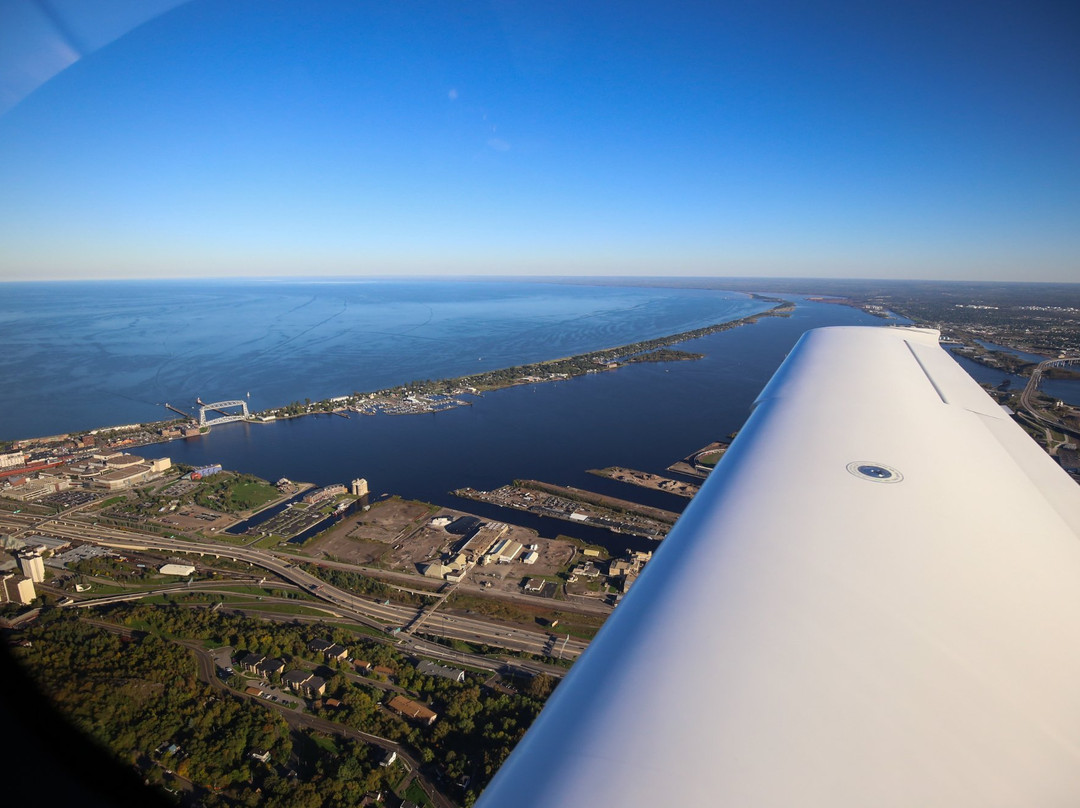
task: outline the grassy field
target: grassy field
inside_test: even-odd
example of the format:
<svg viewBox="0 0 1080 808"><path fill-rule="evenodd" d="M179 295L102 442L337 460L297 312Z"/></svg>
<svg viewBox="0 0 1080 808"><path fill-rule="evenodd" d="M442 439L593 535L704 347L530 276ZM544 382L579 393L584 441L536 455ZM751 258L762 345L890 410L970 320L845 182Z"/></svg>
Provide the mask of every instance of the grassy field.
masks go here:
<svg viewBox="0 0 1080 808"><path fill-rule="evenodd" d="M409 785L401 795L405 800L409 800L424 808L429 808L432 804L426 793L416 781L412 780Z"/></svg>
<svg viewBox="0 0 1080 808"><path fill-rule="evenodd" d="M261 507L280 496L276 488L267 484L251 482L242 482L232 487L231 498L233 503L242 510L251 510Z"/></svg>
<svg viewBox="0 0 1080 808"><path fill-rule="evenodd" d="M335 756L339 755L340 751L332 739L328 736L313 732L312 737L316 745Z"/></svg>
<svg viewBox="0 0 1080 808"><path fill-rule="evenodd" d="M697 457L697 463L708 468L714 468L722 456L722 452L711 452Z"/></svg>
<svg viewBox="0 0 1080 808"><path fill-rule="evenodd" d="M258 602L245 601L233 603L227 602L226 605L244 608L249 611L271 612L272 613L305 615L325 617L333 610L328 607L324 609L309 606L282 604L266 604Z"/></svg>
<svg viewBox="0 0 1080 808"><path fill-rule="evenodd" d="M476 597L454 593L447 601L445 608L459 610L470 610L475 613L486 615L502 621L516 623L524 626L549 625L552 620L559 620L559 625L553 632L560 634L568 633L577 638L591 640L604 621L604 616L559 611L553 601L539 599L536 606ZM552 606L546 606L550 602Z"/></svg>

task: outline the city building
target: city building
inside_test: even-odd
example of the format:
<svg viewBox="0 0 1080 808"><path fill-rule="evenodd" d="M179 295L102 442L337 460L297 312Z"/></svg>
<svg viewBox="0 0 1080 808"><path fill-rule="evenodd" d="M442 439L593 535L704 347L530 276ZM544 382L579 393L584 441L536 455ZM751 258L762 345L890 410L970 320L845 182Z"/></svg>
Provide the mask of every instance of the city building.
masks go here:
<svg viewBox="0 0 1080 808"><path fill-rule="evenodd" d="M316 504L340 495L347 493L344 485L338 484L332 484L308 493L304 496L302 502L310 504Z"/></svg>
<svg viewBox="0 0 1080 808"><path fill-rule="evenodd" d="M3 575L0 587L3 597L3 602L11 602L28 605L36 598L36 592L33 582L30 578L20 575L9 573Z"/></svg>
<svg viewBox="0 0 1080 808"><path fill-rule="evenodd" d="M363 478L358 478L351 481L351 492L354 496L361 497L367 497L369 494L368 482Z"/></svg>
<svg viewBox="0 0 1080 808"><path fill-rule="evenodd" d="M292 691L310 699L315 699L324 694L326 686L326 681L308 671L297 669L288 672L282 678L282 683L289 687Z"/></svg>
<svg viewBox="0 0 1080 808"><path fill-rule="evenodd" d="M237 660L237 664L240 668L249 672L254 673L257 666L266 660L265 655L250 652Z"/></svg>
<svg viewBox="0 0 1080 808"><path fill-rule="evenodd" d="M348 658L348 649L341 645L320 638L311 641L308 645L309 650L318 653L322 653L328 661L336 660L341 661Z"/></svg>
<svg viewBox="0 0 1080 808"><path fill-rule="evenodd" d="M267 658L264 654L248 653L237 661L237 663L241 669L260 676L267 677L275 673L279 674L283 671L285 664L283 660L276 658Z"/></svg>
<svg viewBox="0 0 1080 808"><path fill-rule="evenodd" d="M278 658L270 658L256 666L255 672L265 677L268 677L273 674L279 674L284 670L285 662Z"/></svg>
<svg viewBox="0 0 1080 808"><path fill-rule="evenodd" d="M48 475L38 475L38 478L21 477L9 479L9 483L11 487L4 490L4 496L21 501L30 501L38 499L49 494L65 490L71 487L70 479Z"/></svg>
<svg viewBox="0 0 1080 808"><path fill-rule="evenodd" d="M422 660L416 666L418 672L425 675L448 679L460 683L464 682L465 678L465 673L463 670L441 665L428 660Z"/></svg>
<svg viewBox="0 0 1080 808"><path fill-rule="evenodd" d="M121 490L149 481L171 466L171 462L166 458L150 462L132 455L117 455L109 455L103 470L89 466L73 467L72 471L79 477L92 480L93 486L109 490Z"/></svg>
<svg viewBox="0 0 1080 808"><path fill-rule="evenodd" d="M45 581L44 570L44 564L42 554L40 548L25 548L18 553L18 557L21 573L35 583L41 583Z"/></svg>
<svg viewBox="0 0 1080 808"><path fill-rule="evenodd" d="M126 468L138 465L144 463L144 459L138 456L119 452L99 452L92 455L92 459L101 463L109 469L115 469Z"/></svg>

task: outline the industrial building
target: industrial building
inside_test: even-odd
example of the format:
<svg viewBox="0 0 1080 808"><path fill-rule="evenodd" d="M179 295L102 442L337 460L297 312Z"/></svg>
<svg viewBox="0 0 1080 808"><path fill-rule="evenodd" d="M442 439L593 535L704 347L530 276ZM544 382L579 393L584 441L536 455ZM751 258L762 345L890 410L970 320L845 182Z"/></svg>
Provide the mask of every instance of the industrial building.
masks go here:
<svg viewBox="0 0 1080 808"><path fill-rule="evenodd" d="M476 563L482 556L486 554L493 545L502 538L509 529L507 524L496 522L481 523L476 531L458 548L458 552L465 555L470 563Z"/></svg>
<svg viewBox="0 0 1080 808"><path fill-rule="evenodd" d="M508 563L514 560L523 548L521 544L508 538L499 540L481 559L480 564L499 563Z"/></svg>
<svg viewBox="0 0 1080 808"><path fill-rule="evenodd" d="M180 576L189 576L195 574L195 567L191 565L173 563L169 563L162 566L159 570L160 574Z"/></svg>
<svg viewBox="0 0 1080 808"><path fill-rule="evenodd" d="M25 464L27 455L23 452L0 453L0 469L11 468L15 468Z"/></svg>

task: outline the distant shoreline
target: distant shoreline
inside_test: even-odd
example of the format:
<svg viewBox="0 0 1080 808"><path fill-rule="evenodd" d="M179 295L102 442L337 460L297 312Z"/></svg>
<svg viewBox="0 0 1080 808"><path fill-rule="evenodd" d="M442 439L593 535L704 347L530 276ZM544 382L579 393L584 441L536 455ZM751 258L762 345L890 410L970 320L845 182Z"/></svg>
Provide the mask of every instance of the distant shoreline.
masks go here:
<svg viewBox="0 0 1080 808"><path fill-rule="evenodd" d="M752 299L774 303L771 309L733 320L670 335L586 353L440 380L419 380L381 390L311 401L299 402L251 413L246 423L260 424L318 414L359 415L392 414L425 414L472 404L455 397L463 395L476 395L519 385L562 380L642 362L698 360L703 355L668 349L674 344L755 323L762 317L787 316L796 306L788 300L757 294L749 294ZM5 440L14 449L27 449L86 435L102 436L106 447L131 448L176 440L182 437L139 434L178 426L187 423L182 418L113 427L102 427L50 436Z"/></svg>

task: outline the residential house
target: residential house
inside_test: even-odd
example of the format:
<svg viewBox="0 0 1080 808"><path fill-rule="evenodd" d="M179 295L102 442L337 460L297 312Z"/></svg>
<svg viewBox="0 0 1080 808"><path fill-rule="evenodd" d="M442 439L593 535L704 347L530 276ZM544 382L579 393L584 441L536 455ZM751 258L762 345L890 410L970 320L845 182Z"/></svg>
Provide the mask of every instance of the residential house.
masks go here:
<svg viewBox="0 0 1080 808"><path fill-rule="evenodd" d="M402 716L426 725L432 725L437 718L437 714L425 705L409 699L401 695L395 695L389 701L387 705L390 709Z"/></svg>

